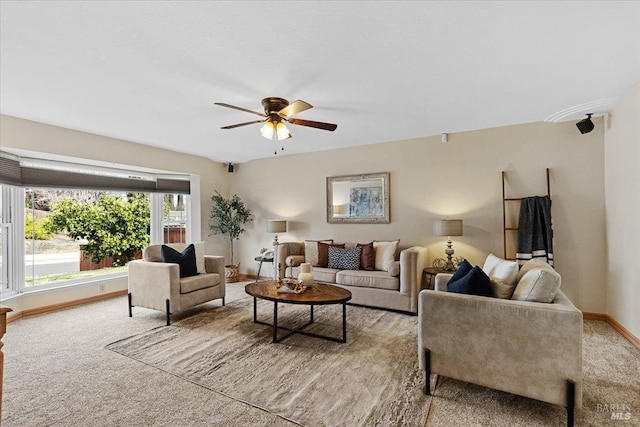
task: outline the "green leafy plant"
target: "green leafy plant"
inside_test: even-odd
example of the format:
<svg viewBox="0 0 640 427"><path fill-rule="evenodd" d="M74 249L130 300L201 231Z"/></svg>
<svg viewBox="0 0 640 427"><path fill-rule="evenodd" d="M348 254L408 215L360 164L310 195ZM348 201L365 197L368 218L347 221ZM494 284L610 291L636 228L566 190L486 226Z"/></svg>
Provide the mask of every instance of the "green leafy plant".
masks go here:
<svg viewBox="0 0 640 427"><path fill-rule="evenodd" d="M78 239L86 239L87 243L84 247L84 251L91 256L94 262L99 262L105 258L112 257L114 261L114 266L123 265L130 260L135 258L137 252L148 245L150 222L149 213L150 205L148 196L141 194L130 195L125 198L119 196L101 195L95 204L81 203L74 199L66 199L54 205L49 217L53 229L57 231L67 230L71 238Z"/></svg>
<svg viewBox="0 0 640 427"><path fill-rule="evenodd" d="M222 234L228 236L230 243L231 265L234 265L234 248L233 243L245 230L244 225L253 222L253 217L251 211L247 208L242 200L235 194L230 198L224 198L217 190L211 198L212 204L209 226L212 235Z"/></svg>
<svg viewBox="0 0 640 427"><path fill-rule="evenodd" d="M38 218L34 219L33 214L29 212L25 216L25 238L33 238L37 240L48 240L52 238L55 234L52 228L50 219L48 217Z"/></svg>

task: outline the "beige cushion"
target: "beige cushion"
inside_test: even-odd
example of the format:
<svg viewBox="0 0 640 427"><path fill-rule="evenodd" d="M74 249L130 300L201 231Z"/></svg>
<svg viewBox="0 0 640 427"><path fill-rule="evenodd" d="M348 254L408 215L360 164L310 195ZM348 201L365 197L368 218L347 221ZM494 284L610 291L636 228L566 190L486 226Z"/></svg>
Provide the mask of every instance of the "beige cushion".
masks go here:
<svg viewBox="0 0 640 427"><path fill-rule="evenodd" d="M184 294L203 289L215 286L220 284L220 275L216 273L212 273L208 274L200 274L193 276L187 277L180 279L180 293Z"/></svg>
<svg viewBox="0 0 640 427"><path fill-rule="evenodd" d="M526 272L518 283L511 299L513 300L535 302L551 303L559 289L561 282L561 277L557 272L552 269L542 268L533 268Z"/></svg>
<svg viewBox="0 0 640 427"><path fill-rule="evenodd" d="M336 283L342 285L373 288L395 290L399 290L399 279L396 277L391 277L387 272L381 271L348 270L347 270L337 272L336 277Z"/></svg>
<svg viewBox="0 0 640 427"><path fill-rule="evenodd" d="M388 274L391 276L398 276L400 273L400 263L399 261L395 261L391 263L388 269Z"/></svg>
<svg viewBox="0 0 640 427"><path fill-rule="evenodd" d="M329 283L336 283L336 274L342 270L332 269L324 267L317 267L312 270L313 280L315 281Z"/></svg>
<svg viewBox="0 0 640 427"><path fill-rule="evenodd" d="M396 255L398 248L399 243L399 239L391 241L375 241L373 242L375 253L375 269L387 271L391 268L391 264L396 260Z"/></svg>
<svg viewBox="0 0 640 427"><path fill-rule="evenodd" d="M305 258L305 262L310 263L314 267L318 265L318 242L329 243L333 243L333 239L328 239L324 240L305 240L304 242Z"/></svg>
<svg viewBox="0 0 640 427"><path fill-rule="evenodd" d="M533 258L522 265L517 275L516 282L519 282L526 273L532 269L537 268L553 269L544 259L538 258Z"/></svg>
<svg viewBox="0 0 640 427"><path fill-rule="evenodd" d="M498 298L507 299L511 298L512 295L517 284L518 268L517 262L513 261L508 261L489 253L482 268L482 269L490 278L494 297Z"/></svg>

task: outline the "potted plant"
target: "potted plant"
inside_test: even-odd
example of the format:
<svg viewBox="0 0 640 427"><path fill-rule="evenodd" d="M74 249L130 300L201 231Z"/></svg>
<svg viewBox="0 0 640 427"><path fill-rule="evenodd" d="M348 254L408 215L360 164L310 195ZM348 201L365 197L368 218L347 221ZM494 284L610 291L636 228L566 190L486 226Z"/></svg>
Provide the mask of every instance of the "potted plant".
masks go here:
<svg viewBox="0 0 640 427"><path fill-rule="evenodd" d="M243 201L235 194L230 199L224 198L217 190L211 198L212 204L209 226L212 235L222 234L229 237L230 244L231 264L225 266L225 282L235 282L239 280L239 264L234 264L234 241L245 231L244 225L253 222L252 212L245 205Z"/></svg>

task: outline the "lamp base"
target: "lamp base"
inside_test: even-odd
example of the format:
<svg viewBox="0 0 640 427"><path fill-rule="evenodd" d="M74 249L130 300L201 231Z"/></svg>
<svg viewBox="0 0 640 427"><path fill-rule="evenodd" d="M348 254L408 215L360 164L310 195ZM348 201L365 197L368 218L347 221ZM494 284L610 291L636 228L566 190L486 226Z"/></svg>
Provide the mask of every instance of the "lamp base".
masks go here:
<svg viewBox="0 0 640 427"><path fill-rule="evenodd" d="M453 262L453 257L454 251L452 248L452 242L450 237L448 237L447 243L447 247L445 250L445 254L447 255L447 259L446 264L444 268L444 271L453 271L457 270Z"/></svg>

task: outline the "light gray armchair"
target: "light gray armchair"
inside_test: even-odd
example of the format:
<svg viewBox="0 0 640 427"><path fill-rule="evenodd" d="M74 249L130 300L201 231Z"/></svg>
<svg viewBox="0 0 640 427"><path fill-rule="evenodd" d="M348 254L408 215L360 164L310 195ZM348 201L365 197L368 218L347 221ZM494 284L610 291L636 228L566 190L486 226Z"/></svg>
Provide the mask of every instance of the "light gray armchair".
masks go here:
<svg viewBox="0 0 640 427"><path fill-rule="evenodd" d="M562 292L558 291L552 303L528 302L446 292L446 284L451 276L447 274L437 274L434 290L424 290L420 292L418 314L419 319L418 350L420 369L426 371L426 393L431 394L430 374L436 374L566 407L568 424L573 425L574 407L581 407L582 397L582 335L583 321L582 314Z"/></svg>
<svg viewBox="0 0 640 427"><path fill-rule="evenodd" d="M166 324L170 326L170 315L184 310L202 303L221 298L223 307L225 303L225 284L224 257L220 256L203 255L204 244L196 244L196 256L200 271L204 271L196 276L180 278L179 264L163 263L161 255L161 245L151 245L143 250L143 259L129 262L128 267L128 289L129 317L132 317L132 307L137 306L166 312ZM185 244L169 244L169 246L179 251L184 250Z"/></svg>

